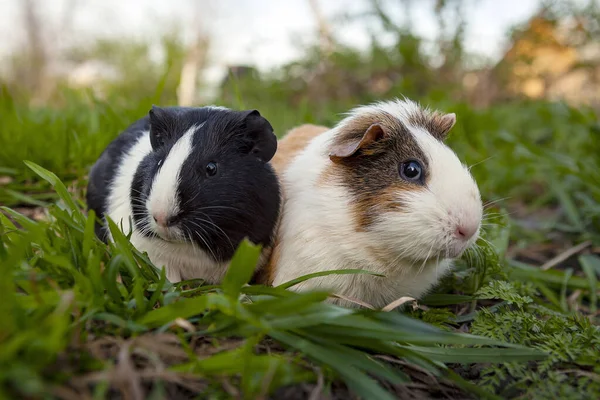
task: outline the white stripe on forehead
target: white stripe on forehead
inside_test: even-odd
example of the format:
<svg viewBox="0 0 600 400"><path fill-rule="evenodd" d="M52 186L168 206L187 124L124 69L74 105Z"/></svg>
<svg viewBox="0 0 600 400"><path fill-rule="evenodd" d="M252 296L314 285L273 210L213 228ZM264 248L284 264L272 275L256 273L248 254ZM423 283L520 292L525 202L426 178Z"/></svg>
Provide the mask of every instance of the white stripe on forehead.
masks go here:
<svg viewBox="0 0 600 400"><path fill-rule="evenodd" d="M183 165L193 150L193 140L194 134L204 123L199 126L194 126L187 130L181 138L173 145L154 178L149 196L146 205L151 216L154 213L166 213L167 217L176 216L179 212L178 189L180 181L180 173Z"/></svg>
<svg viewBox="0 0 600 400"><path fill-rule="evenodd" d="M207 105L209 106L205 106L205 108L216 111L231 111L230 109L222 106L212 105Z"/></svg>

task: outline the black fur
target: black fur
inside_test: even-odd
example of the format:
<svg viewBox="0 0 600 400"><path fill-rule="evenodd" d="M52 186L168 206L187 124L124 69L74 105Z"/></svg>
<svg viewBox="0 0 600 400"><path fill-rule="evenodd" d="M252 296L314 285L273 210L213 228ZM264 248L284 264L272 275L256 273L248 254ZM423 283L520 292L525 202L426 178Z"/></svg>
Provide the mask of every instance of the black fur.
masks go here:
<svg viewBox="0 0 600 400"><path fill-rule="evenodd" d="M255 110L236 111L207 107L198 108L176 107L153 107L149 115L133 124L107 147L91 171L88 189L88 207L102 217L105 213L112 180L127 150L143 135L148 131L153 150L145 157L136 170L130 194L135 226L141 231L146 231L145 222L149 217L143 201L149 194L154 177L173 146L182 135L192 127L202 125L193 135L193 152L183 164L181 171L181 182L177 193L181 210L173 222L189 235L196 244L217 261L228 261L243 238L248 237L252 242L267 246L271 244L280 204L280 189L274 171L268 163L276 151L277 141L270 123ZM217 164L217 172L213 177L206 174L206 165L211 162ZM106 241L106 234L103 227L97 226L96 233ZM147 235L157 236L150 231Z"/></svg>

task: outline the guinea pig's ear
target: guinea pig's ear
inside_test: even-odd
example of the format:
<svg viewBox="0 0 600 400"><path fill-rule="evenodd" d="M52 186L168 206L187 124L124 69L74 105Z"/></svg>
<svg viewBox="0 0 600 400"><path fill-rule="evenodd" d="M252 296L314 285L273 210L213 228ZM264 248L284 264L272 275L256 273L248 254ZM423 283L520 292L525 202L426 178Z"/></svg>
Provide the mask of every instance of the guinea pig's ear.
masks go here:
<svg viewBox="0 0 600 400"><path fill-rule="evenodd" d="M366 130L362 137L358 137L349 141L343 141L343 142L334 144L331 149L329 155L332 162L339 163L344 159L353 156L358 151L383 138L385 134L383 127L379 123L374 123Z"/></svg>
<svg viewBox="0 0 600 400"><path fill-rule="evenodd" d="M261 115L258 110L249 110L244 112L244 127L246 135L245 139L249 139L248 152L254 155L262 161L267 162L271 160L277 149L277 138L269 121L263 117Z"/></svg>
<svg viewBox="0 0 600 400"><path fill-rule="evenodd" d="M150 140L153 151L161 147L173 133L173 129L176 125L175 123L176 119L175 115L167 109L153 105L149 112L150 128Z"/></svg>
<svg viewBox="0 0 600 400"><path fill-rule="evenodd" d="M439 140L445 140L453 126L455 125L456 121L456 114L452 113L448 113L450 114L437 115L432 118L430 126L430 133Z"/></svg>

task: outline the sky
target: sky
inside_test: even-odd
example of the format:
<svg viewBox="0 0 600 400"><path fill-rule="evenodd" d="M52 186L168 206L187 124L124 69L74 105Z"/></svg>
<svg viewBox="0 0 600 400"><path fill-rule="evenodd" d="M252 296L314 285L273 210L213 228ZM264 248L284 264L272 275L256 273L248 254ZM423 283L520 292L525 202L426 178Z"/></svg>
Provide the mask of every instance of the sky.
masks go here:
<svg viewBox="0 0 600 400"><path fill-rule="evenodd" d="M99 35L107 35L147 37L156 39L164 29L173 26L181 27L190 36L196 26L200 26L211 34L213 42L209 74L219 74L219 70L230 64L252 64L264 70L272 68L295 58L301 51L297 44L311 42L315 37L316 25L308 0L50 0L38 0L40 11L49 27L52 40L57 46L67 45L74 40L84 41ZM512 25L524 21L533 14L539 5L540 0L466 0L465 15L467 23L466 40L467 50L479 53L491 58L498 58L505 49L505 34ZM0 35L7 40L0 41L0 57L5 56L24 42L24 36L20 6L24 0L0 0ZM433 39L437 32L437 25L433 11L434 0L415 0L410 20L415 31L424 37ZM335 37L342 42L361 48L369 42L369 20L364 20L357 22L344 24L334 31ZM344 12L359 15L365 11L366 0L318 0L325 18L332 20ZM63 32L65 11L74 7L72 31ZM399 20L406 18L401 7L388 7L393 16ZM399 4L399 0L390 0L390 4Z"/></svg>

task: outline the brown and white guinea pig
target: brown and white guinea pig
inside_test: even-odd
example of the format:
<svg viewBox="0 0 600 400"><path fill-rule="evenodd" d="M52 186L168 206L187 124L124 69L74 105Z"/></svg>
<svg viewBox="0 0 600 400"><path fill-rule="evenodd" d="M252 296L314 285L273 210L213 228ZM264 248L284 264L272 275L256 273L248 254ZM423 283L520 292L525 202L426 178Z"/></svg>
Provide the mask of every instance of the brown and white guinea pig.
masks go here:
<svg viewBox="0 0 600 400"><path fill-rule="evenodd" d="M385 278L369 275L333 275L311 279L294 286L294 290L324 289L380 308L403 296L421 297L450 269L452 260L458 257L478 239L483 209L477 185L466 167L443 141L456 121L456 115L430 111L409 100L394 100L356 108L333 129L312 125L304 125L290 131L279 143L278 152L272 162L280 178L284 200L275 246L269 262L259 275L263 283L278 285L303 275L328 270L357 268L383 274ZM340 299L332 301L351 306L355 304Z"/></svg>
<svg viewBox="0 0 600 400"><path fill-rule="evenodd" d="M166 276L172 282L200 277L210 283L217 283L221 280L236 249L244 238L264 247L262 263L268 255L280 209L280 193L278 180L269 162L276 151L277 141L271 125L257 110L235 111L220 107L154 107L147 116L132 124L107 147L91 170L87 194L88 207L94 210L100 218L109 217L127 234L132 231L131 242L138 250L147 252L150 259L158 268L166 267ZM105 224L96 224L96 234L105 241L113 240Z"/></svg>

